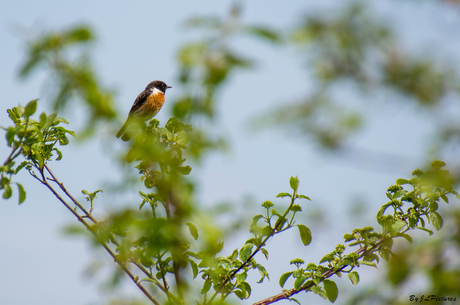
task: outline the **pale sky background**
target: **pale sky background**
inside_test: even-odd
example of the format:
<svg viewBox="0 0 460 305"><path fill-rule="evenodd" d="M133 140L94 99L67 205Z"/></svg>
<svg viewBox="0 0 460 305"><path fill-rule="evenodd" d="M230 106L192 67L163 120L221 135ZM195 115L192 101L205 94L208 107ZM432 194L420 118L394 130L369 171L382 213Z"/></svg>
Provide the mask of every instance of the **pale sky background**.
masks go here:
<svg viewBox="0 0 460 305"><path fill-rule="evenodd" d="M408 177L413 169L423 166L426 141L432 134L434 123L428 114L411 106L395 103L391 112L386 103L394 103L382 97L373 105L362 110L367 114L366 129L353 138L354 144L374 152L403 154L408 162L396 167L388 167L383 160L360 163L326 153L309 141L270 130L255 134L248 126L249 120L273 107L306 95L312 90L301 57L293 55L295 51L280 47L273 47L239 38L233 41L233 47L244 55L257 60L259 64L256 69L237 73L222 92L218 106L218 119L221 130L228 133L231 146L230 154L210 156L200 167L195 166L191 174L198 179L200 202L211 205L224 201L234 202L244 208L243 203L248 196L260 203L266 200L277 202L276 194L289 190L289 176L298 175L300 179L300 192L312 198L312 202L304 204L304 212L298 219L309 227L308 210L319 208L326 212L328 225L313 229L313 243L308 247L302 247L296 230L292 230L268 245L271 256L266 266L272 280L261 285L254 283L260 277L257 271L251 276L253 291L251 298L242 304L249 304L280 292L278 280L281 273L292 270L289 261L297 257L316 263L343 241L342 236L356 227L376 224L373 217L381 205L387 202L384 192L397 178ZM25 38L36 30L59 29L82 23L92 25L98 39L92 49L94 65L102 84L116 90L117 107L126 114L135 98L151 80L160 79L173 86L167 93L167 100L173 98L177 73L176 52L181 45L200 36L183 28L183 22L189 17L201 15L227 15L231 1L128 1L3 1L0 6L0 126L11 125L5 110L39 97L38 113L49 110L43 90L46 74L38 73L23 82L17 78L17 71L24 58ZM101 304L111 296L134 296L143 301L143 295L126 279L117 292L105 292L100 285L102 276L87 278L84 272L96 254L109 266L113 263L102 250L95 251L87 240L65 236L61 231L64 225L77 222L55 198L24 171L16 179L26 186L27 200L22 206L17 205L17 191L11 200L0 200L0 305ZM433 1L387 1L383 3L373 1L372 10L376 16L392 23L404 48L416 54L429 54L440 59L449 58L457 62L460 58L460 9L444 4L438 5ZM64 160L52 164L52 168L75 196L82 200L81 189L95 190L104 187L107 181L120 180L120 170L105 154L102 141L96 140L83 144L72 143L63 149ZM243 2L242 22L249 24L268 24L275 28L293 28L301 18L303 12L330 12L337 1L263 1ZM351 202L362 199L368 213L361 218L351 220L347 215ZM338 304L345 299L346 291L358 290L345 278L336 279L340 290ZM226 243L225 253L243 244L250 234L246 231ZM364 267L359 270L362 283L371 281L380 271ZM330 303L310 293L297 295L300 302ZM70 122L69 129L78 129L82 115L63 114ZM169 109L163 109L157 117L163 125L170 116ZM352 104L355 97L344 86L342 96ZM103 208L110 209L110 202L101 193L98 197ZM0 158L2 163L8 153L3 139L0 148Z"/></svg>

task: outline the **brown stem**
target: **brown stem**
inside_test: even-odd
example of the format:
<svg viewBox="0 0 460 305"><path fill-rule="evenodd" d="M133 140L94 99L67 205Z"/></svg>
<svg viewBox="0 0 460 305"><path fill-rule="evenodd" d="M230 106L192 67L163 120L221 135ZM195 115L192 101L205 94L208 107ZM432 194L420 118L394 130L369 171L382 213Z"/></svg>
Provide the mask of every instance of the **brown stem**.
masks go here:
<svg viewBox="0 0 460 305"><path fill-rule="evenodd" d="M221 290L228 282L232 280L237 273L244 268L259 251L265 245L269 238L273 237L274 235L283 231L279 231L277 230L282 229L278 227L284 223L281 220L272 230L271 234L267 235L265 238L252 254L248 257L242 265L230 274L222 283L212 296L207 304L211 304L214 299ZM291 202L285 212L282 216L282 218L285 218L288 213L289 213L290 209L294 203L295 199L296 191L294 191L293 195L291 198Z"/></svg>
<svg viewBox="0 0 460 305"><path fill-rule="evenodd" d="M45 167L53 179L48 179L58 184L61 189L72 201L75 204L82 210L85 215L83 217L89 218L92 222L96 224L97 222L90 213L88 213L86 209L77 201L73 197L64 186L63 183L59 182L47 165L45 163ZM140 264L134 261L129 261L132 263L142 271L149 279L153 280L156 285L164 292L167 294L168 298L173 298L177 303L177 300L168 290L165 286L161 285L161 283L154 277ZM111 242L118 247L121 245L114 238L110 238Z"/></svg>
<svg viewBox="0 0 460 305"><path fill-rule="evenodd" d="M15 158L13 157L12 157L18 148L17 146L16 148L12 149L12 150L10 154L5 161L4 160L3 166L5 166L9 163Z"/></svg>
<svg viewBox="0 0 460 305"><path fill-rule="evenodd" d="M294 295L302 291L306 291L312 288L315 284L313 281L309 284L304 286L299 289L294 288L283 292L252 304L255 305L266 305L271 304L284 299L288 299ZM335 274L344 271L345 268L350 265L345 265L336 270L335 271L333 267L323 273L322 276L321 283L325 279L330 277ZM360 254L359 259L363 257L367 253L377 248L380 244L384 242L384 240L381 240L378 242L369 249L364 246L357 250L355 253Z"/></svg>
<svg viewBox="0 0 460 305"><path fill-rule="evenodd" d="M63 183L59 182L54 175L45 162L44 166L50 175L51 175L52 179L48 179L58 184L61 189L72 201L85 215L85 217L90 218L93 223L97 223L97 222L94 218L68 191L64 186Z"/></svg>

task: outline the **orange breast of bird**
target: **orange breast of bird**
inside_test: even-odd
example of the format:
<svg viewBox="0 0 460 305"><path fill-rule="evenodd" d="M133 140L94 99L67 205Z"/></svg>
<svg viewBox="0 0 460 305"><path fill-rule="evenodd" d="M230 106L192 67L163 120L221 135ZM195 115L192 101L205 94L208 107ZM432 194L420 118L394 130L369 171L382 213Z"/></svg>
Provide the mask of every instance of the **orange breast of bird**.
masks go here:
<svg viewBox="0 0 460 305"><path fill-rule="evenodd" d="M165 100L165 97L163 93L157 93L159 92L152 94L147 98L147 99L143 106L139 109L142 113L146 115L146 116L153 117L159 112L163 105Z"/></svg>

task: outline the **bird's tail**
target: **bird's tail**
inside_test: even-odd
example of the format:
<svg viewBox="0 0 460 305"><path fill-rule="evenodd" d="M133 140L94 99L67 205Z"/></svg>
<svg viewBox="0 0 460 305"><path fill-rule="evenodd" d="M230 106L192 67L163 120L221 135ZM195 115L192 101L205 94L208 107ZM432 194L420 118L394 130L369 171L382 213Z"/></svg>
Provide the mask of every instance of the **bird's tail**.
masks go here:
<svg viewBox="0 0 460 305"><path fill-rule="evenodd" d="M130 137L126 134L124 136L123 133L124 133L127 127L129 122L128 123L128 119L123 126L121 128L116 135L117 138L120 138L123 134L122 141L126 141L129 140Z"/></svg>

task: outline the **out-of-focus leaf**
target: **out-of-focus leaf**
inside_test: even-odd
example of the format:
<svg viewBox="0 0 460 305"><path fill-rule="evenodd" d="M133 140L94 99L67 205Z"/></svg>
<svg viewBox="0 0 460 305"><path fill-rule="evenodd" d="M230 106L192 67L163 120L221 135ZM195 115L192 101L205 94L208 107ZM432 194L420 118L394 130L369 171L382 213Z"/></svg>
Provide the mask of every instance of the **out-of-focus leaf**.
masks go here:
<svg viewBox="0 0 460 305"><path fill-rule="evenodd" d="M19 194L18 204L22 204L25 201L26 197L26 193L22 185L18 183L17 183Z"/></svg>
<svg viewBox="0 0 460 305"><path fill-rule="evenodd" d="M4 186L4 190L3 197L5 199L9 199L12 195L12 189L10 185L11 184L8 184Z"/></svg>
<svg viewBox="0 0 460 305"><path fill-rule="evenodd" d="M187 227L188 226L190 233L195 240L199 239L198 238L198 231L195 225L191 223L186 223Z"/></svg>
<svg viewBox="0 0 460 305"><path fill-rule="evenodd" d="M268 27L258 26L248 26L244 28L245 31L254 36L260 38L269 42L278 44L282 42L281 37L275 30L267 28Z"/></svg>

